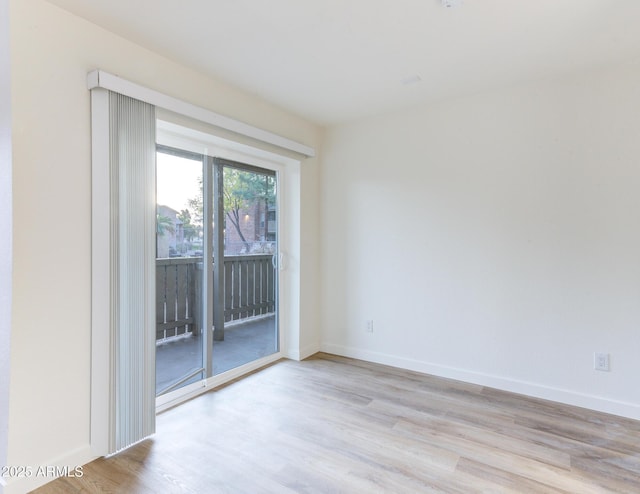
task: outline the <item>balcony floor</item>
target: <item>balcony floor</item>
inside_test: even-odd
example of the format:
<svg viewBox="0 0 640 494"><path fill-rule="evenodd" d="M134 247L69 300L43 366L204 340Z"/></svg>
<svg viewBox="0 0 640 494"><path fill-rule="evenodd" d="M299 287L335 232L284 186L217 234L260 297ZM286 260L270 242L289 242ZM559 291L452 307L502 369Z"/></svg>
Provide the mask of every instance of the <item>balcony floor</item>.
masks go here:
<svg viewBox="0 0 640 494"><path fill-rule="evenodd" d="M225 330L225 341L214 341L212 354L213 374L216 375L252 361L277 352L277 343L275 325L275 315L228 324ZM202 359L201 340L199 336L188 335L171 340L158 343L156 347L156 392L165 388L191 372L202 367ZM202 376L195 376L184 384L198 381Z"/></svg>

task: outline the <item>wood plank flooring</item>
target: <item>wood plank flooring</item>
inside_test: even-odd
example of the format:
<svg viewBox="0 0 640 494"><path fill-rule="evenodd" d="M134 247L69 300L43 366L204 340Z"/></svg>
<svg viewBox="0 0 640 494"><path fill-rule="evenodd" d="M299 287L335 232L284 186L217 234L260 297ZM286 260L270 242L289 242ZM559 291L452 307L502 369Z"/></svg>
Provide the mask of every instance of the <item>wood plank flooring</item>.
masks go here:
<svg viewBox="0 0 640 494"><path fill-rule="evenodd" d="M581 493L640 493L640 422L491 389L326 354L319 354L303 362L283 361L159 415L156 435L120 454L85 465L83 478L60 478L33 492L40 494L77 493L251 493Z"/></svg>

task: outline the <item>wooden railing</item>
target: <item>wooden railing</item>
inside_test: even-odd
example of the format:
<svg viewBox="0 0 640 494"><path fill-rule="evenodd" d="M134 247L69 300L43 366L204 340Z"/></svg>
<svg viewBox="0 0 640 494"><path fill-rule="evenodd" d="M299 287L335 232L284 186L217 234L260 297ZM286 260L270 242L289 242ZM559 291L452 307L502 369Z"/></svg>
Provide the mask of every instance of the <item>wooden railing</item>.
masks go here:
<svg viewBox="0 0 640 494"><path fill-rule="evenodd" d="M156 259L156 340L174 337L188 333L199 334L202 323L200 301L202 286L202 257L197 257ZM275 270L272 264L272 255L261 255L224 256L224 305L225 322L236 321L247 318L275 312L276 289Z"/></svg>
<svg viewBox="0 0 640 494"><path fill-rule="evenodd" d="M186 333L198 333L201 326L198 300L200 296L202 258L165 258L156 260L156 340L177 336Z"/></svg>
<svg viewBox="0 0 640 494"><path fill-rule="evenodd" d="M225 322L233 321L275 312L275 270L272 264L272 255L263 255L248 255L228 256L224 257Z"/></svg>

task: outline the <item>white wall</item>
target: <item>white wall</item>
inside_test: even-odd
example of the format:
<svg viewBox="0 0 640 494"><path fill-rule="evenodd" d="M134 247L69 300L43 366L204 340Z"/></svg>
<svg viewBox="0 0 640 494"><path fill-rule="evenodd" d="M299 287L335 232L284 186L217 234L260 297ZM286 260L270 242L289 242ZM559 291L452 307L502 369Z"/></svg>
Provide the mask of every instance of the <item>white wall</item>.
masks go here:
<svg viewBox="0 0 640 494"><path fill-rule="evenodd" d="M640 255L640 67L636 65L479 95L356 122L328 130L323 148L321 193L323 248L323 350L640 418ZM593 351L611 353L611 373L593 371ZM365 333L365 320L374 319L374 333Z"/></svg>
<svg viewBox="0 0 640 494"><path fill-rule="evenodd" d="M86 72L99 68L146 86L314 147L319 146L320 130L313 125L234 88L196 73L99 28L41 0L11 0L11 32L14 175L14 257L9 446L9 463L16 465L73 465L89 460L90 303L90 99L86 84ZM300 269L303 276L318 278L316 253L312 247L318 236L318 182L317 159L303 161L300 178L302 203L300 222L303 236ZM319 288L306 283L302 287L300 321L301 326L300 347L318 341L318 310L309 300L317 300Z"/></svg>
<svg viewBox="0 0 640 494"><path fill-rule="evenodd" d="M12 177L11 138L11 119L10 72L8 0L0 0L0 466L7 464L8 429L9 411L8 401L9 393L9 375L11 318L12 270ZM0 494L4 492L2 479L0 477Z"/></svg>
<svg viewBox="0 0 640 494"><path fill-rule="evenodd" d="M556 83L540 84L463 99L330 129L321 153L323 172L319 174L318 159L303 162L301 178L301 331L298 348L303 357L319 346L319 319L323 314L323 349L612 411L639 418L640 391L633 378L639 374L640 272L640 169L636 166L640 153L640 68L630 67ZM40 0L11 0L12 109L14 194L14 243L10 409L8 463L19 465L75 464L89 460L90 216L90 158L89 97L84 76L96 67L317 148L323 139L317 127L224 84L211 80L109 33ZM592 370L592 351L611 352L612 373L598 373ZM365 319L375 320L374 334L364 333ZM318 228L322 200L322 231ZM319 293L320 267L324 275Z"/></svg>

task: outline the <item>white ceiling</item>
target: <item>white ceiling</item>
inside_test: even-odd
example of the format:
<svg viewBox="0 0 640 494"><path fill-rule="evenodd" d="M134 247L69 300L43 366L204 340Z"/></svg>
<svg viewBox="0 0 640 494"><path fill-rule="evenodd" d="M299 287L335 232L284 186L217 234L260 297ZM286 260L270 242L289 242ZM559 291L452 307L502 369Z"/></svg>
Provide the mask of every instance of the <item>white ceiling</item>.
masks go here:
<svg viewBox="0 0 640 494"><path fill-rule="evenodd" d="M640 0L465 0L461 8L445 9L438 0L51 0L49 1L137 43L206 74L225 81L320 124L332 124L457 95L629 61L640 62ZM419 75L421 82L404 85L402 81Z"/></svg>

